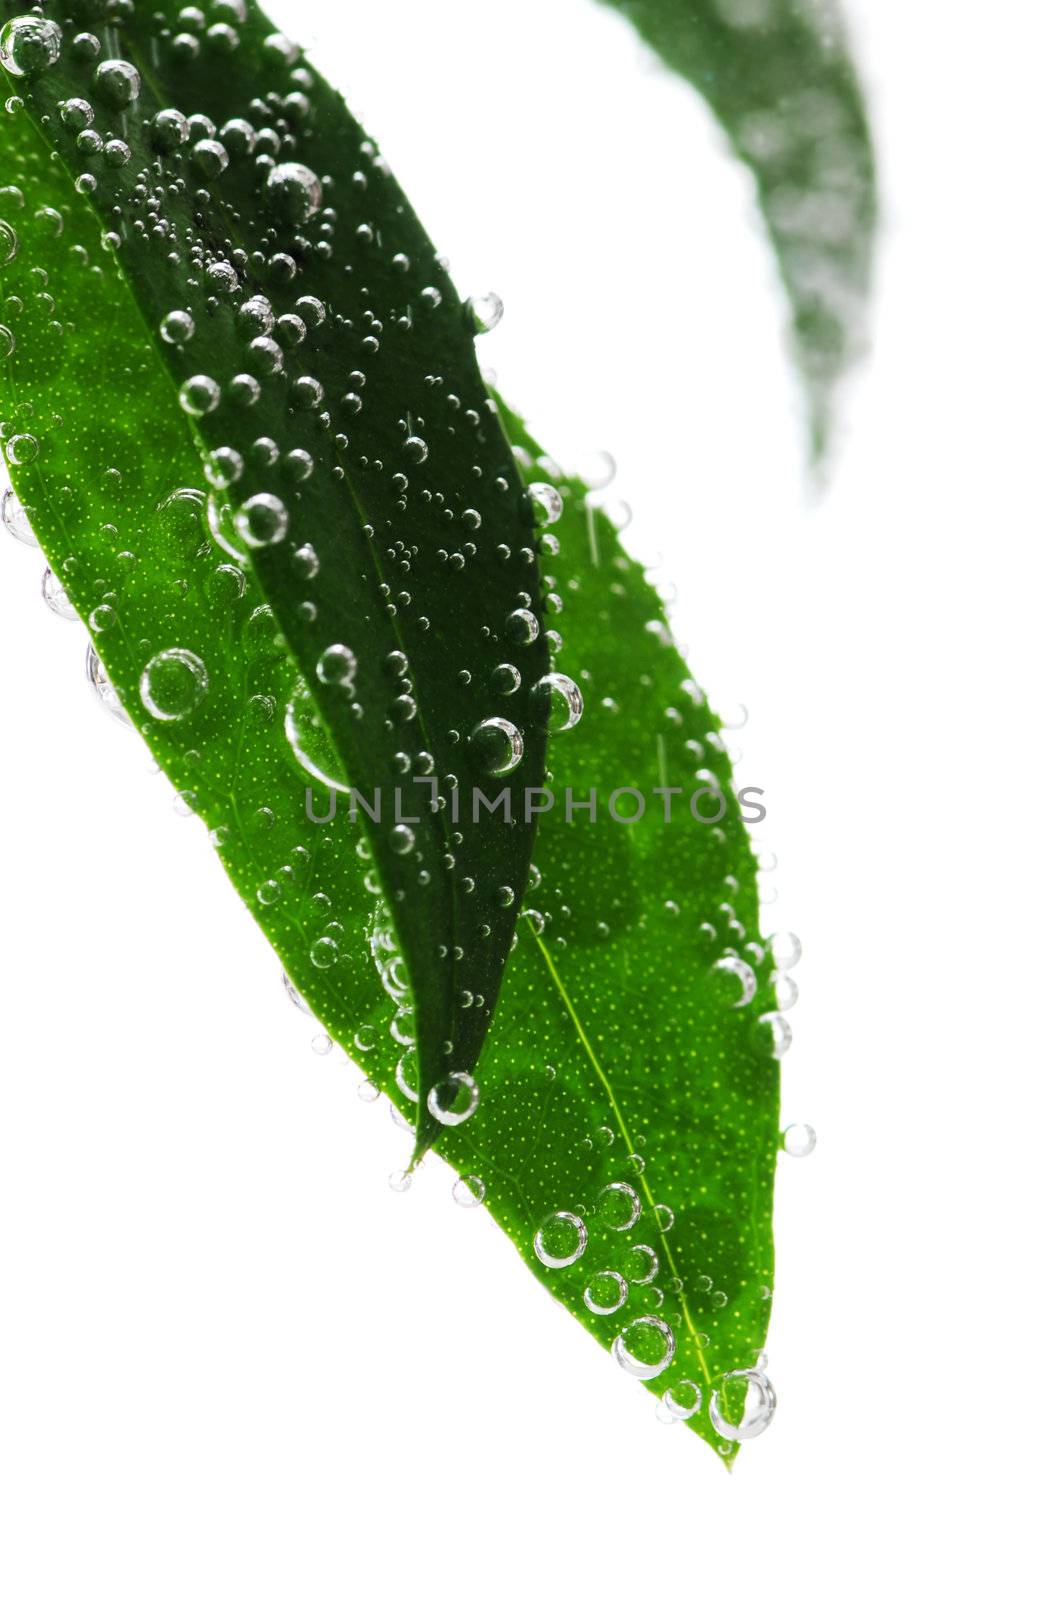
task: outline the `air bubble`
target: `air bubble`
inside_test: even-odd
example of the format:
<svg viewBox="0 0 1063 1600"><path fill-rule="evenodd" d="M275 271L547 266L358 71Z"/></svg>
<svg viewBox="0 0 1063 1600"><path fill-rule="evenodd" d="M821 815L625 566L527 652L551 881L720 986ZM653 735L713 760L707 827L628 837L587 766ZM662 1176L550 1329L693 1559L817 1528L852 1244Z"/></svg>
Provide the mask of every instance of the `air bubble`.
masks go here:
<svg viewBox="0 0 1063 1600"><path fill-rule="evenodd" d="M503 301L497 293L490 291L483 295L470 297L465 303L466 312L475 333L482 334L492 331L501 322L504 312Z"/></svg>
<svg viewBox="0 0 1063 1600"><path fill-rule="evenodd" d="M524 741L522 733L512 722L500 717L492 717L479 722L471 736L471 744L476 758L483 770L494 776L501 776L514 770L521 762L524 752Z"/></svg>
<svg viewBox="0 0 1063 1600"><path fill-rule="evenodd" d="M608 1184L599 1196L596 1214L606 1227L618 1231L626 1231L632 1228L641 1215L641 1202L635 1190L625 1182L615 1182Z"/></svg>
<svg viewBox="0 0 1063 1600"><path fill-rule="evenodd" d="M272 168L266 183L266 198L274 213L291 224L301 225L308 221L321 207L323 195L320 179L312 169L299 162L284 162Z"/></svg>
<svg viewBox="0 0 1063 1600"><path fill-rule="evenodd" d="M467 1072L457 1072L449 1075L429 1091L427 1098L428 1110L437 1121L447 1126L456 1126L466 1121L476 1111L479 1101L479 1087Z"/></svg>
<svg viewBox="0 0 1063 1600"><path fill-rule="evenodd" d="M668 1367L675 1353L675 1336L669 1325L660 1317L649 1315L635 1319L614 1339L612 1347L614 1357L623 1371L643 1382L656 1377Z"/></svg>
<svg viewBox="0 0 1063 1600"><path fill-rule="evenodd" d="M260 547L281 542L287 534L289 520L287 508L282 500L270 493L261 493L253 496L240 507L234 518L236 530L246 544L252 547Z"/></svg>
<svg viewBox="0 0 1063 1600"><path fill-rule="evenodd" d="M0 521L10 534L18 541L32 548L39 548L39 543L32 529L27 511L18 498L13 489L5 489L0 500Z"/></svg>
<svg viewBox="0 0 1063 1600"><path fill-rule="evenodd" d="M50 610L56 615L67 620L76 620L77 612L62 585L56 577L51 568L46 568L43 575L41 588L43 597Z"/></svg>
<svg viewBox="0 0 1063 1600"><path fill-rule="evenodd" d="M344 775L343 763L336 749L331 733L323 720L311 693L300 680L286 709L284 726L286 737L296 759L307 774L326 788L346 793L351 785Z"/></svg>
<svg viewBox="0 0 1063 1600"><path fill-rule="evenodd" d="M101 704L119 721L126 725L132 725L131 720L122 705L98 654L90 643L86 653L86 675Z"/></svg>
<svg viewBox="0 0 1063 1600"><path fill-rule="evenodd" d="M815 1151L817 1140L816 1131L809 1124L795 1123L784 1128L781 1138L782 1147L785 1153L795 1158L805 1158Z"/></svg>
<svg viewBox="0 0 1063 1600"><path fill-rule="evenodd" d="M768 943L775 966L781 971L788 971L797 965L802 956L802 946L798 936L790 932L777 932L770 937Z"/></svg>
<svg viewBox="0 0 1063 1600"><path fill-rule="evenodd" d="M350 692L354 690L357 662L355 655L347 646L341 643L336 643L327 647L322 653L316 665L316 676L321 683L342 688Z"/></svg>
<svg viewBox="0 0 1063 1600"><path fill-rule="evenodd" d="M622 1275L614 1270L604 1270L595 1274L588 1282L584 1290L584 1302L589 1310L596 1315L612 1315L626 1303L628 1296L628 1286Z"/></svg>
<svg viewBox="0 0 1063 1600"><path fill-rule="evenodd" d="M505 625L506 636L515 644L529 645L537 639L540 631L538 619L531 610L519 607L508 615Z"/></svg>
<svg viewBox="0 0 1063 1600"><path fill-rule="evenodd" d="M701 1388L691 1380L682 1380L664 1393L662 1405L670 1421L686 1421L700 1410L703 1398Z"/></svg>
<svg viewBox="0 0 1063 1600"><path fill-rule="evenodd" d="M96 67L95 78L96 84L102 95L116 107L125 107L131 104L139 97L141 85L139 74L130 62L120 59L110 59L102 62Z"/></svg>
<svg viewBox="0 0 1063 1600"><path fill-rule="evenodd" d="M713 963L713 970L724 973L737 980L739 985L739 992L732 1003L732 1008L737 1009L748 1005L752 1000L756 992L756 977L752 967L739 957L732 955L725 955Z"/></svg>
<svg viewBox="0 0 1063 1600"><path fill-rule="evenodd" d="M469 1209L474 1208L482 1204L486 1191L484 1181L478 1176L471 1174L464 1177L459 1177L452 1187L452 1195L456 1203L463 1208Z"/></svg>
<svg viewBox="0 0 1063 1600"><path fill-rule="evenodd" d="M586 1225L580 1217L569 1211L557 1211L538 1230L532 1243L536 1256L543 1265L551 1269L560 1269L571 1265L582 1256L586 1248L588 1236Z"/></svg>
<svg viewBox="0 0 1063 1600"><path fill-rule="evenodd" d="M765 1012L759 1019L758 1026L767 1032L772 1055L777 1059L782 1057L789 1049L792 1043L792 1029L787 1019L780 1012Z"/></svg>
<svg viewBox="0 0 1063 1600"><path fill-rule="evenodd" d="M543 676L535 685L532 691L532 704L552 735L561 733L577 725L582 717L584 709L584 701L581 691L571 678L561 673L551 672Z"/></svg>
<svg viewBox="0 0 1063 1600"><path fill-rule="evenodd" d="M709 1404L709 1417L713 1427L718 1434L729 1441L742 1442L756 1437L763 1433L772 1421L778 1401L774 1388L767 1376L759 1367L734 1371L725 1375L718 1388L711 1393ZM728 1410L737 1410L739 1402L743 1403L743 1421L736 1424L724 1418L722 1407L726 1404ZM745 1385L744 1402L739 1390Z"/></svg>
<svg viewBox="0 0 1063 1600"><path fill-rule="evenodd" d="M36 16L23 15L7 22L0 31L0 65L11 75L17 77L33 75L52 67L59 58L62 42L62 31L56 23Z"/></svg>
<svg viewBox="0 0 1063 1600"><path fill-rule="evenodd" d="M160 335L165 343L172 345L184 345L195 335L195 321L187 311L178 309L170 312L162 318L159 327Z"/></svg>
<svg viewBox="0 0 1063 1600"><path fill-rule="evenodd" d="M535 523L543 527L551 525L559 520L563 512L563 500L557 488L544 482L537 482L528 486L527 493Z"/></svg>
<svg viewBox="0 0 1063 1600"><path fill-rule="evenodd" d="M220 403L221 391L216 381L207 374L199 374L186 379L178 391L181 407L190 415L198 418L213 412Z"/></svg>
<svg viewBox="0 0 1063 1600"><path fill-rule="evenodd" d="M171 648L158 653L146 665L141 676L139 686L141 700L152 716L160 720L172 721L186 718L201 702L209 690L209 676L203 661L191 651L181 648Z"/></svg>

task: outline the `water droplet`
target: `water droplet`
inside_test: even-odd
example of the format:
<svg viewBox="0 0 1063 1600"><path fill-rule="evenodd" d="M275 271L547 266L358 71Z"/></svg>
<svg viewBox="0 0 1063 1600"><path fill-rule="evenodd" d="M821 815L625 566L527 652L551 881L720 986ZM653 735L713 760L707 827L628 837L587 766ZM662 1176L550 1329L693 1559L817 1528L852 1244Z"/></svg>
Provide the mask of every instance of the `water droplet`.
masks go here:
<svg viewBox="0 0 1063 1600"><path fill-rule="evenodd" d="M596 1214L605 1227L618 1231L628 1231L641 1216L641 1202L635 1190L627 1182L613 1182L606 1186L599 1196Z"/></svg>
<svg viewBox="0 0 1063 1600"><path fill-rule="evenodd" d="M657 1204L654 1208L656 1219L661 1232L668 1232L674 1224L674 1211L665 1204Z"/></svg>
<svg viewBox="0 0 1063 1600"><path fill-rule="evenodd" d="M552 1269L564 1268L572 1264L581 1257L586 1248L588 1236L586 1225L580 1217L569 1211L557 1211L540 1227L534 1238L533 1245L536 1256L543 1265Z"/></svg>
<svg viewBox="0 0 1063 1600"><path fill-rule="evenodd" d="M626 1275L629 1282L642 1286L650 1284L656 1278L659 1268L659 1261L656 1253L649 1245L639 1244L632 1247L625 1266Z"/></svg>
<svg viewBox="0 0 1063 1600"><path fill-rule="evenodd" d="M528 486L527 493L535 523L539 526L548 526L558 521L563 513L563 503L561 495L555 486L544 482L537 482Z"/></svg>
<svg viewBox="0 0 1063 1600"><path fill-rule="evenodd" d="M571 678L561 673L551 672L544 675L535 685L532 691L532 704L552 735L566 731L578 724L584 712L584 701L581 691Z"/></svg>
<svg viewBox="0 0 1063 1600"><path fill-rule="evenodd" d="M416 465L422 463L427 459L429 452L426 442L418 436L412 435L405 440L402 448L404 458L409 462Z"/></svg>
<svg viewBox="0 0 1063 1600"><path fill-rule="evenodd" d="M709 1403L709 1417L715 1431L729 1441L740 1442L755 1438L764 1432L772 1420L776 1409L777 1397L773 1386L764 1372L758 1368L735 1370L725 1375L718 1389L713 1390ZM726 1419L723 1414L723 1407L734 1414L739 1406L743 1404L743 1420L736 1424Z"/></svg>
<svg viewBox="0 0 1063 1600"><path fill-rule="evenodd" d="M782 1057L789 1049L792 1043L792 1029L787 1019L780 1012L766 1012L759 1018L758 1026L767 1032L771 1052L777 1059Z"/></svg>
<svg viewBox="0 0 1063 1600"><path fill-rule="evenodd" d="M139 97L141 85L139 74L131 62L120 59L111 59L100 62L95 71L95 82L102 95L115 107L126 107Z"/></svg>
<svg viewBox="0 0 1063 1600"><path fill-rule="evenodd" d="M171 721L185 718L198 706L208 692L209 676L203 661L191 651L181 648L171 648L156 654L146 665L141 675L139 687L141 700L151 715L160 720Z"/></svg>
<svg viewBox="0 0 1063 1600"><path fill-rule="evenodd" d="M28 514L13 489L5 489L0 498L0 519L7 530L16 540L33 548L38 548L38 541L31 526Z"/></svg>
<svg viewBox="0 0 1063 1600"><path fill-rule="evenodd" d="M684 1421L695 1415L701 1407L703 1398L701 1388L691 1380L682 1380L664 1393L661 1403L670 1421Z"/></svg>
<svg viewBox="0 0 1063 1600"><path fill-rule="evenodd" d="M289 520L287 508L282 500L270 493L261 493L253 496L242 505L236 513L234 519L236 531L249 547L260 547L281 542L287 534Z"/></svg>
<svg viewBox="0 0 1063 1600"><path fill-rule="evenodd" d="M510 663L501 663L493 671L491 677L491 687L497 693L508 696L519 689L522 681L519 669Z"/></svg>
<svg viewBox="0 0 1063 1600"><path fill-rule="evenodd" d="M732 1003L732 1008L740 1008L750 1004L756 992L756 976L751 966L739 957L732 955L725 955L713 963L713 969L731 976L739 982L739 993Z"/></svg>
<svg viewBox="0 0 1063 1600"><path fill-rule="evenodd" d="M584 1303L591 1312L598 1315L612 1315L624 1305L628 1297L628 1286L621 1274L613 1270L605 1270L597 1273L589 1280L584 1290Z"/></svg>
<svg viewBox="0 0 1063 1600"><path fill-rule="evenodd" d="M207 374L197 374L184 381L180 387L178 394L181 406L190 416L201 417L214 411L220 403L221 391L216 381Z"/></svg>
<svg viewBox="0 0 1063 1600"><path fill-rule="evenodd" d="M346 793L350 788L350 784L344 775L343 764L331 735L307 686L300 680L286 709L284 727L288 742L297 760L309 776L326 788Z"/></svg>
<svg viewBox="0 0 1063 1600"><path fill-rule="evenodd" d="M320 656L315 669L318 680L324 684L340 687L353 693L357 668L357 660L353 652L344 644L336 643L327 647Z"/></svg>
<svg viewBox="0 0 1063 1600"><path fill-rule="evenodd" d="M100 659L91 643L86 650L86 675L100 702L117 720L127 725L131 725L131 720L123 707Z"/></svg>
<svg viewBox="0 0 1063 1600"><path fill-rule="evenodd" d="M176 309L166 314L162 319L159 326L160 335L165 343L176 346L186 344L195 335L195 323L193 318L187 311Z"/></svg>
<svg viewBox="0 0 1063 1600"><path fill-rule="evenodd" d="M114 626L117 620L116 612L111 605L104 603L94 608L88 615L88 623L93 632L102 633L110 631Z"/></svg>
<svg viewBox="0 0 1063 1600"><path fill-rule="evenodd" d="M779 932L772 935L768 941L775 967L781 971L787 971L796 966L801 959L802 951L801 943L797 936L790 932Z"/></svg>
<svg viewBox="0 0 1063 1600"><path fill-rule="evenodd" d="M784 972L776 972L773 977L772 984L775 997L776 1007L780 1012L790 1010L796 1004L799 997L798 987L794 979Z"/></svg>
<svg viewBox="0 0 1063 1600"><path fill-rule="evenodd" d="M313 964L320 969L327 969L335 965L339 955L338 947L335 941L328 937L321 937L312 943L310 949L310 957Z"/></svg>
<svg viewBox="0 0 1063 1600"><path fill-rule="evenodd" d="M298 991L287 973L282 971L282 977L285 990L290 1000L299 1010L308 1015L312 1015L310 1007Z"/></svg>
<svg viewBox="0 0 1063 1600"><path fill-rule="evenodd" d="M485 1184L480 1177L471 1174L464 1177L459 1177L452 1187L452 1194L456 1203L463 1208L473 1208L479 1206L483 1201L485 1194Z"/></svg>
<svg viewBox="0 0 1063 1600"><path fill-rule="evenodd" d="M525 608L517 608L506 618L505 629L508 638L515 644L530 644L539 637L539 623L534 613Z"/></svg>
<svg viewBox="0 0 1063 1600"><path fill-rule="evenodd" d="M808 1124L797 1123L786 1126L781 1137L782 1147L786 1154L796 1158L805 1158L815 1150L817 1142L816 1131Z"/></svg>
<svg viewBox="0 0 1063 1600"><path fill-rule="evenodd" d="M675 1353L675 1336L669 1325L660 1317L650 1315L636 1318L614 1339L612 1347L613 1355L623 1371L643 1381L655 1378L668 1367Z"/></svg>
<svg viewBox="0 0 1063 1600"><path fill-rule="evenodd" d="M274 213L290 224L301 226L320 209L323 197L321 181L311 168L297 162L286 162L276 165L270 172L266 185L266 198Z"/></svg>
<svg viewBox="0 0 1063 1600"><path fill-rule="evenodd" d="M388 1181L390 1187L394 1192L401 1193L407 1192L410 1188L413 1180L411 1172L405 1169L398 1169L390 1174Z"/></svg>
<svg viewBox="0 0 1063 1600"><path fill-rule="evenodd" d="M435 1119L446 1126L460 1125L473 1115L479 1103L479 1087L467 1072L457 1072L449 1075L429 1091L427 1098L428 1110Z"/></svg>
<svg viewBox="0 0 1063 1600"><path fill-rule="evenodd" d="M472 747L478 762L487 773L498 776L511 772L519 765L524 753L524 741L522 733L512 722L500 717L493 717L481 721L472 732L471 739Z"/></svg>
<svg viewBox="0 0 1063 1600"><path fill-rule="evenodd" d="M42 595L50 610L58 616L68 620L76 619L77 613L65 590L50 568L45 568L42 580Z"/></svg>
<svg viewBox="0 0 1063 1600"><path fill-rule="evenodd" d="M28 433L19 433L8 439L5 448L5 452L8 462L14 465L27 465L35 460L39 451L39 445L35 436Z"/></svg>
<svg viewBox="0 0 1063 1600"><path fill-rule="evenodd" d="M467 315L475 333L480 334L490 332L499 325L504 312L504 305L498 293L491 291L483 295L470 297L465 303Z"/></svg>
<svg viewBox="0 0 1063 1600"><path fill-rule="evenodd" d="M32 75L48 69L59 59L62 42L61 28L53 21L45 20L38 16L23 15L10 20L0 30L0 65L11 75L17 77Z"/></svg>

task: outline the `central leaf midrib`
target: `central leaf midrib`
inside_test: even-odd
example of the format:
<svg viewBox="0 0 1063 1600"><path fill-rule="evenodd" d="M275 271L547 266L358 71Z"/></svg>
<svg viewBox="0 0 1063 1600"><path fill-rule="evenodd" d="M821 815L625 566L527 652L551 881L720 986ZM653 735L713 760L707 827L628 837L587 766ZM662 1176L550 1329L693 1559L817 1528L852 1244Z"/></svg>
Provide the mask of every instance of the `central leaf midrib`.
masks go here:
<svg viewBox="0 0 1063 1600"><path fill-rule="evenodd" d="M617 1122L618 1129L630 1157L637 1155L609 1077L599 1060L584 1026L557 968L541 935L535 934L535 940L554 985L571 1020L583 1049L605 1091ZM664 1228L661 1224L644 1165L641 1171L636 1170L636 1177L656 1223L662 1249L675 1282L683 1284ZM707 1386L706 1403L713 1386L713 1379L709 1371L685 1293L682 1287L675 1292Z"/></svg>

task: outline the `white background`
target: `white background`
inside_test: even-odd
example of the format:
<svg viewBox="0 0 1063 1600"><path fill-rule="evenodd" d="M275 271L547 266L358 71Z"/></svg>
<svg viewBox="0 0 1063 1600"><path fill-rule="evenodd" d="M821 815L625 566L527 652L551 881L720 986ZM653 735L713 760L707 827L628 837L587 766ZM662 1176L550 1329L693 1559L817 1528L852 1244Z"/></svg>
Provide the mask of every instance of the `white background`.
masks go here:
<svg viewBox="0 0 1063 1600"><path fill-rule="evenodd" d="M179 819L139 743L95 706L81 678L82 629L50 616L36 594L41 561L15 544L0 550L0 646L5 692L3 1056L0 1085L0 1591L11 1600L369 1596L708 1595L1048 1594L1057 1462L1059 1072L1057 698L1059 364L1058 79L1063 23L1045 0L849 0L879 135L885 199L873 356L848 397L845 435L828 497L808 497L778 295L745 175L729 163L698 99L655 68L615 16L585 0L408 0L400 6L273 0L277 21L310 40L377 136L466 292L498 288L508 315L487 343L506 392L560 457L606 446L618 457L637 551L655 553L675 586L675 628L718 705L750 704L742 777L766 788L780 899L768 916L805 939L794 1047L784 1064L786 1120L811 1119L821 1139L811 1162L783 1161L778 1193L779 1272L770 1349L780 1411L729 1478L695 1436L656 1425L653 1405L542 1292L485 1215L458 1210L438 1165L400 1197L386 1183L406 1149L383 1107L359 1103L350 1067L311 1052L312 1027L285 1001L275 960L223 879L196 821Z"/></svg>

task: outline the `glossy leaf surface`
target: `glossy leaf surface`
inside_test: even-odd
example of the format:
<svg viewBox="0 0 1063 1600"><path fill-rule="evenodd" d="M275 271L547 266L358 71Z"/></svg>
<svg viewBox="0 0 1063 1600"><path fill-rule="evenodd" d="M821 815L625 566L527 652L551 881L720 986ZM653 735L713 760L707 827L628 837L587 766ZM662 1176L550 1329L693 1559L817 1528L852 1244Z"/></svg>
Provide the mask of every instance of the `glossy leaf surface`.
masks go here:
<svg viewBox="0 0 1063 1600"><path fill-rule="evenodd" d="M205 459L157 492L206 484L217 552L253 579L301 673L289 722L312 767L365 797L367 832L417 1001L423 1097L454 1072L472 1071L492 1012L531 855L522 791L540 780L546 734L531 693L549 665L540 627L533 502L526 497L478 374L469 317L389 170L341 101L255 8L190 34L175 3L148 8L81 7L91 32L74 32L61 5L33 17L7 2L4 61L26 108L13 114L5 147L25 164L30 231L50 181L40 175L42 156L53 151L96 215L93 262L101 232L130 295L94 308L67 247L48 267L67 324L141 318L171 381L146 430L138 395L121 416L110 393L116 369L86 351L85 364L107 388L103 417L93 382L64 355L62 334L15 326L14 376L74 434L92 425L98 473L130 475L165 464L151 439L162 410L176 413ZM41 425L35 462L10 463L48 530L46 482L67 476L68 511L87 521L94 511L83 468L60 460L61 443ZM451 789L497 797L512 789L512 817L484 808L479 827L460 835L444 800ZM190 649L179 617L164 634L136 629L142 648L137 677L162 649ZM98 649L123 686L112 638L133 628L118 597ZM498 666L517 656L520 682L499 688ZM40 265L29 236L15 275ZM74 198L49 195L61 215ZM15 237L28 220L11 213ZM38 370L51 363L47 392ZM422 1112L422 1141L434 1126Z"/></svg>
<svg viewBox="0 0 1063 1600"><path fill-rule="evenodd" d="M556 479L563 514L544 542L542 564L559 681L551 694L553 734L529 896L476 1079L479 1105L443 1100L437 1149L458 1172L457 1198L485 1204L550 1292L727 1461L767 1330L772 1279L771 1199L778 1140L778 1063L788 1030L775 1005L773 962L759 939L755 868L719 727L673 645L660 601L578 482ZM52 566L86 620L118 691L187 804L205 819L224 862L309 1006L379 1088L425 1132L428 1087L413 1039L405 930L392 931L364 817L311 821L285 711L313 688L316 660L279 619L292 597L291 575L252 552L221 550L205 527L200 449L173 400L174 372L129 313L128 254L103 247L88 196L75 197L27 111L14 111L4 128L16 193L0 195L14 247L0 270L14 348L0 366L0 410L6 455ZM152 715L152 662L175 649L203 664L206 687L186 661L159 679L157 699L179 715ZM516 417L503 413L529 483L548 471ZM516 639L493 660L528 680ZM512 466L503 503L522 504ZM316 785L316 815L328 817L327 785ZM320 703L337 749L343 724ZM467 810L449 825L471 838ZM276 432L291 419L278 401ZM584 807L596 790L597 818Z"/></svg>

